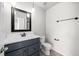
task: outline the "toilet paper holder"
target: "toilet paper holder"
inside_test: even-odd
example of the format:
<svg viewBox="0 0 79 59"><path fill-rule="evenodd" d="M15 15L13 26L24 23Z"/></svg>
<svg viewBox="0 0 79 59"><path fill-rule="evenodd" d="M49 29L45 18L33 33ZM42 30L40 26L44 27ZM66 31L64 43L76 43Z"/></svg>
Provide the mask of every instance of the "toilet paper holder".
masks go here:
<svg viewBox="0 0 79 59"><path fill-rule="evenodd" d="M55 38L54 40L56 41L60 41L60 39Z"/></svg>
<svg viewBox="0 0 79 59"><path fill-rule="evenodd" d="M4 48L3 46L0 50L0 54L4 52Z"/></svg>

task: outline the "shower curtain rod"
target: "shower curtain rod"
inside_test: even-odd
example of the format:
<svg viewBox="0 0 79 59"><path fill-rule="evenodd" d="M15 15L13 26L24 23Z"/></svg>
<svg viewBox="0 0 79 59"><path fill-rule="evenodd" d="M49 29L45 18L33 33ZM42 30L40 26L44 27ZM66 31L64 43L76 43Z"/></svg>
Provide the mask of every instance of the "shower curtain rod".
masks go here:
<svg viewBox="0 0 79 59"><path fill-rule="evenodd" d="M78 20L79 18L77 17L73 18L66 19L60 20L55 21L57 22L69 20Z"/></svg>

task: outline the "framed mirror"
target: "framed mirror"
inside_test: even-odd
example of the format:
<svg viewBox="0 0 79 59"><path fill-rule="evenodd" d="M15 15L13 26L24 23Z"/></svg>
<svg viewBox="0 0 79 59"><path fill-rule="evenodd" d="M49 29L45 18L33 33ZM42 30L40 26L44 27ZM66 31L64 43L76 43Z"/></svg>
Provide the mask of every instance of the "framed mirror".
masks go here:
<svg viewBox="0 0 79 59"><path fill-rule="evenodd" d="M31 31L31 13L17 8L11 7L11 32L20 32L27 31Z"/></svg>

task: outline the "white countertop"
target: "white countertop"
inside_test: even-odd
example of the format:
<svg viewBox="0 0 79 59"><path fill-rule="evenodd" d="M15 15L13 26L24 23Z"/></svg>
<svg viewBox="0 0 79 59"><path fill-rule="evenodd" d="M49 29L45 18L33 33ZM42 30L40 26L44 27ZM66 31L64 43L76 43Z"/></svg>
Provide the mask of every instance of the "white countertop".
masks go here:
<svg viewBox="0 0 79 59"><path fill-rule="evenodd" d="M40 36L32 34L28 35L25 36L27 37L21 37L20 35L10 36L9 36L5 39L4 44L9 44L22 41L26 40L30 40L35 38L39 38Z"/></svg>

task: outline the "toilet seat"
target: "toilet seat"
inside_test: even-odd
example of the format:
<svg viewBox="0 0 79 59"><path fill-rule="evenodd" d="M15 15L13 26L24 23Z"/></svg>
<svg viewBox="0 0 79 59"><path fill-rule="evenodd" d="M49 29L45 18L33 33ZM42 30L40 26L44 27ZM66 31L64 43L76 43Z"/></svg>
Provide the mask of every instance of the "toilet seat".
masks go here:
<svg viewBox="0 0 79 59"><path fill-rule="evenodd" d="M42 44L46 49L47 50L51 49L51 45L48 43L42 43Z"/></svg>

